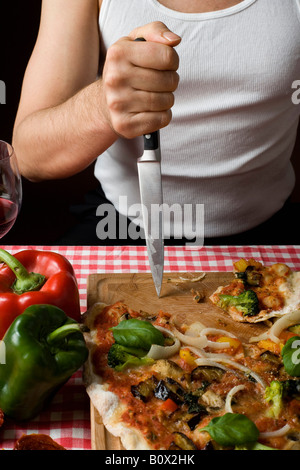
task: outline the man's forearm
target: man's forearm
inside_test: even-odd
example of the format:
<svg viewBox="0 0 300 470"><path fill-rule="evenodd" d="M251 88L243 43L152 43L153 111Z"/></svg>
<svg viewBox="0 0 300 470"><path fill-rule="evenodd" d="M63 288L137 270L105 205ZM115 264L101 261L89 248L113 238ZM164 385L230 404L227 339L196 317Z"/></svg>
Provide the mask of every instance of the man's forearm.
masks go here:
<svg viewBox="0 0 300 470"><path fill-rule="evenodd" d="M120 136L129 139L161 129L169 124L172 116L171 109L174 103L174 94L179 82L177 71L179 64L179 58L174 48L179 43L181 38L169 30L163 23L155 22L133 30L129 37L121 38L108 49L101 79L85 87L70 98L73 90L68 81L73 79L69 75L62 85L57 79L60 69L54 74L58 89L49 81L50 93L44 90L41 80L38 81L39 93L36 99L29 77L34 77L34 66L27 78L27 91L21 102L21 106L16 120L13 143L19 160L21 173L27 178L33 180L66 178L85 169ZM136 37L145 37L145 42L135 42Z"/></svg>
<svg viewBox="0 0 300 470"><path fill-rule="evenodd" d="M21 121L16 123L13 138L13 144L18 158L21 174L32 181L38 181L46 179L57 179L69 177L83 170L88 166L117 139L117 135L112 129L103 114L101 102L102 96L101 89L102 85L101 81L97 81L82 90L64 103L57 106L32 113Z"/></svg>

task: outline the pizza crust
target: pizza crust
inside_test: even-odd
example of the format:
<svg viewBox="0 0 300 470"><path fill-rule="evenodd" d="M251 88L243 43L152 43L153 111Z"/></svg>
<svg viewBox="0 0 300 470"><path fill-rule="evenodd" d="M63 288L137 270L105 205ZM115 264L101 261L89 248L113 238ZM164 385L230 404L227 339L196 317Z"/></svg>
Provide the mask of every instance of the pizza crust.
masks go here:
<svg viewBox="0 0 300 470"><path fill-rule="evenodd" d="M120 417L125 408L121 404L117 396L111 392L106 390L102 385L95 383L91 383L86 389L91 401L91 402L100 415L102 419L103 424L110 433L114 436L120 438L123 447L127 450L151 450L151 447L149 447L141 434L136 430L126 427L121 421Z"/></svg>

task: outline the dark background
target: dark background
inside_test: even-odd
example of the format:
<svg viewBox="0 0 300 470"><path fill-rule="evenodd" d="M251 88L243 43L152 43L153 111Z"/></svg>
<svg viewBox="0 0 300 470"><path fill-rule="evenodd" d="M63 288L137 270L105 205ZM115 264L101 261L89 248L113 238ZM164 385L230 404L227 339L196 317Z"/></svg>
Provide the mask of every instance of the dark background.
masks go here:
<svg viewBox="0 0 300 470"><path fill-rule="evenodd" d="M82 203L85 193L98 185L93 175L93 165L80 174L66 180L32 183L23 179L23 202L20 214L14 226L8 234L1 240L3 244L38 245L55 244L57 240L75 221L69 210L70 204ZM6 105L0 105L0 139L11 143L13 126L19 99L24 71L34 45L38 31L41 4L41 0L15 0L11 2L2 0L0 8L0 79L6 83ZM297 184L292 197L293 202L300 203L300 137L299 135L294 152L293 160L297 175ZM48 154L45 150L45 159Z"/></svg>
<svg viewBox="0 0 300 470"><path fill-rule="evenodd" d="M93 173L93 164L87 170L73 177L63 180L32 183L23 178L23 201L20 214L13 228L1 241L3 244L40 245L54 244L75 221L69 210L70 205L82 202L86 193L98 185ZM2 0L0 8L0 79L6 83L6 105L0 105L0 139L11 143L14 121L17 110L24 72L34 46L38 31L41 5L41 0L20 0L6 1ZM48 154L45 150L45 159Z"/></svg>

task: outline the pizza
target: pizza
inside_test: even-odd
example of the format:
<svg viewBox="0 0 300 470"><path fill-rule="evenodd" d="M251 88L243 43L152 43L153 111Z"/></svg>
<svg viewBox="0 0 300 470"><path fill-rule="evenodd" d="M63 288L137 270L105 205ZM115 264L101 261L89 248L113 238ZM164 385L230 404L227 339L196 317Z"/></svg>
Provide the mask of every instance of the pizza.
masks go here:
<svg viewBox="0 0 300 470"><path fill-rule="evenodd" d="M212 303L226 312L237 322L258 323L276 317L280 317L300 307L300 272L293 272L285 263L277 263L270 266L266 266L259 262L253 259L246 260L241 258L239 261L234 263L234 278L230 284L225 286L220 286L210 297Z"/></svg>
<svg viewBox="0 0 300 470"><path fill-rule="evenodd" d="M259 336L250 338L247 343L226 329L208 327L197 321L179 326L175 323L172 315L163 311L153 312L135 311L121 301L108 305L99 302L93 305L85 314L86 340L89 350L89 358L84 368L83 379L92 404L99 413L106 428L113 435L119 437L126 450L166 450L170 451L193 450L239 450L300 449L300 335L300 311L296 310L280 318Z"/></svg>
<svg viewBox="0 0 300 470"><path fill-rule="evenodd" d="M67 450L65 448L52 439L48 434L42 434L33 433L26 435L22 435L15 443L13 450L25 451L26 450L37 450L39 451L44 450L48 451L59 450Z"/></svg>

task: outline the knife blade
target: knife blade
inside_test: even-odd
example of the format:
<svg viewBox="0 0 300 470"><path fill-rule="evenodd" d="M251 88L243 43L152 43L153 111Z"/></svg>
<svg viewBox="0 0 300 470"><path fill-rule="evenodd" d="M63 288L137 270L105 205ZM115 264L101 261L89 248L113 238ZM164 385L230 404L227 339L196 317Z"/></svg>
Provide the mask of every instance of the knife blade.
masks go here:
<svg viewBox="0 0 300 470"><path fill-rule="evenodd" d="M141 204L141 208L147 252L153 280L158 297L160 296L164 269L164 248L163 225L163 199L161 173L161 163L160 140L159 130L143 136L144 142L144 151L142 156L138 158L137 163Z"/></svg>

